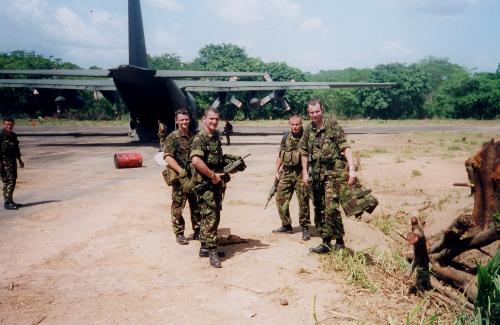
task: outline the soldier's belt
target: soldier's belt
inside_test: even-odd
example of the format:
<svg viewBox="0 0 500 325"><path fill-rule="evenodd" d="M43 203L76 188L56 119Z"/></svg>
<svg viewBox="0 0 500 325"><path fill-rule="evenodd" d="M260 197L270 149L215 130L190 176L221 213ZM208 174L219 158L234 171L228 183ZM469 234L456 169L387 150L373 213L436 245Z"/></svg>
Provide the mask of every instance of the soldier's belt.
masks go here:
<svg viewBox="0 0 500 325"><path fill-rule="evenodd" d="M300 171L302 168L302 166L300 165L283 165L283 170L288 171Z"/></svg>

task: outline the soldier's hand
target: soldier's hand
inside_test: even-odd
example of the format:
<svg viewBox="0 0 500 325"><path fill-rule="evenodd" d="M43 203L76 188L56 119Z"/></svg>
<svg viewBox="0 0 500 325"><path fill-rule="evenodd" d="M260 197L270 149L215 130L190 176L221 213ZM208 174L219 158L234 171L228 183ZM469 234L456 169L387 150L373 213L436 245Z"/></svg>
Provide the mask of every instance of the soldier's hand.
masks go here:
<svg viewBox="0 0 500 325"><path fill-rule="evenodd" d="M221 182L221 175L222 175L224 174L216 173L215 173L213 178L211 180L213 184L217 184Z"/></svg>
<svg viewBox="0 0 500 325"><path fill-rule="evenodd" d="M302 180L304 184L308 185L309 181L309 176L307 172L306 173L302 173Z"/></svg>
<svg viewBox="0 0 500 325"><path fill-rule="evenodd" d="M349 170L349 176L348 185L352 185L356 183L357 178L357 174L355 170Z"/></svg>
<svg viewBox="0 0 500 325"><path fill-rule="evenodd" d="M21 160L19 160L19 164L20 168L24 168L24 162Z"/></svg>

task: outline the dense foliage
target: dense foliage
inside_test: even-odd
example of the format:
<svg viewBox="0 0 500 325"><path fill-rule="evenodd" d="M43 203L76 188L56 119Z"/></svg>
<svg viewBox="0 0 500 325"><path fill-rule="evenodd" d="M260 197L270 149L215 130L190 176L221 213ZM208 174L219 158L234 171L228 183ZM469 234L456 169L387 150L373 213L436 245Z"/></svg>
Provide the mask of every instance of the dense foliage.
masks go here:
<svg viewBox="0 0 500 325"><path fill-rule="evenodd" d="M151 68L159 69L269 72L274 81L323 81L346 82L396 82L396 87L384 89L341 89L306 91L289 91L284 98L290 105L294 113L304 114L307 100L313 96L322 99L328 111L343 118L405 119L410 118L461 118L492 119L500 117L500 63L496 72L486 72L474 73L444 58L428 57L416 63L409 64L401 63L381 64L372 69L350 69L321 71L315 74L305 73L282 62L265 63L259 58L249 57L243 48L232 44L210 44L200 49L198 57L190 62L183 62L179 55L168 53L157 56L148 56L148 62ZM230 97L221 103L220 109L224 118L233 119L270 119L287 117L291 112L284 112L281 101L272 101L261 107L252 108L249 103L252 98L260 99L270 94L265 92L231 93L245 105L240 111L229 102ZM4 115L25 112L33 116L47 114L54 111L55 103L38 103L29 89L14 89L2 88L0 92L0 114ZM32 52L15 51L8 53L0 53L0 69L42 69L79 68L75 65L52 57L47 58ZM106 101L96 101L93 94L79 94L74 102L67 101L65 111L71 113L69 117L78 118L105 119L117 117L119 112L123 109ZM194 93L199 111L212 104L218 95L214 93ZM83 110L77 109L79 104L87 108Z"/></svg>

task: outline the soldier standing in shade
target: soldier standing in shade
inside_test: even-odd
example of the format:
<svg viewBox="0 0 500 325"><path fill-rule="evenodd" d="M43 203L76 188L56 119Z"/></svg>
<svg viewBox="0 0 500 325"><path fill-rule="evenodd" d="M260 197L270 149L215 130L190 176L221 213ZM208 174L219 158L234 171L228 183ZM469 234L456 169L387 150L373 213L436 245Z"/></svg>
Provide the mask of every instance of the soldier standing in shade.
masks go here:
<svg viewBox="0 0 500 325"><path fill-rule="evenodd" d="M289 209L289 206L294 190L296 194L299 204L299 222L302 228L302 239L306 241L310 239L310 234L309 230L310 222L309 199L309 192L307 183L303 183L302 176L301 154L299 142L303 135L302 120L297 114L289 118L290 131L284 134L281 142L279 154L276 160L275 167L275 176L279 181L277 188L276 199L276 203L282 224L282 226L274 230L275 233L293 233Z"/></svg>
<svg viewBox="0 0 500 325"><path fill-rule="evenodd" d="M194 169L192 178L197 183L201 183L204 181L210 181L212 185L206 188L202 193L198 193L198 205L200 212L201 219L200 230L200 239L201 245L199 253L200 257L209 257L210 265L215 268L221 268L221 263L219 257L224 256L224 252L217 252L217 231L220 220L220 213L222 206L222 201L225 190L227 179L225 175L217 172L222 170L227 159L232 160L231 156L227 155L223 155L221 139L221 136L217 129L220 118L218 110L214 108L210 107L205 110L202 120L202 125L203 129L195 136L192 143L190 155Z"/></svg>
<svg viewBox="0 0 500 325"><path fill-rule="evenodd" d="M316 228L322 237L323 243L309 250L313 253L324 254L336 249L345 248L344 238L344 228L340 212L341 203L347 215L359 215L366 211L371 213L379 202L357 183L357 176L351 151L342 128L336 120L324 117L324 109L319 99L311 99L308 103L308 113L312 123L305 128L303 137L301 141L303 182L309 182L312 190ZM336 239L335 245L330 244L332 239Z"/></svg>
<svg viewBox="0 0 500 325"><path fill-rule="evenodd" d="M192 228L194 232L193 237L194 240L199 239L200 227L200 218L195 195L192 193L185 194L182 189L183 182L189 182L188 175L190 172L189 168L190 156L190 148L194 135L189 131L190 117L189 112L185 109L180 109L175 112L175 119L178 129L167 136L164 142L164 159L168 166L166 170L169 175L172 188L172 197L171 212L172 228L176 236L177 243L185 246L188 242L184 235L185 227L185 222L182 213L184 207L187 199L189 204L190 210Z"/></svg>
<svg viewBox="0 0 500 325"><path fill-rule="evenodd" d="M228 119L227 121L226 119L223 131L223 135L225 135L226 139L227 145L230 145L231 144L230 139L230 137L233 133L233 126Z"/></svg>
<svg viewBox="0 0 500 325"><path fill-rule="evenodd" d="M14 202L13 199L13 193L15 188L17 176L17 161L18 159L20 168L24 168L24 163L21 158L21 154L19 146L19 141L17 140L17 136L13 131L15 123L14 119L10 118L4 118L4 124L2 132L0 134L0 173L3 185L4 209L17 210L21 205Z"/></svg>
<svg viewBox="0 0 500 325"><path fill-rule="evenodd" d="M159 140L160 147L159 151L164 151L165 142L167 135L167 126L160 120L158 120L158 133L157 133Z"/></svg>

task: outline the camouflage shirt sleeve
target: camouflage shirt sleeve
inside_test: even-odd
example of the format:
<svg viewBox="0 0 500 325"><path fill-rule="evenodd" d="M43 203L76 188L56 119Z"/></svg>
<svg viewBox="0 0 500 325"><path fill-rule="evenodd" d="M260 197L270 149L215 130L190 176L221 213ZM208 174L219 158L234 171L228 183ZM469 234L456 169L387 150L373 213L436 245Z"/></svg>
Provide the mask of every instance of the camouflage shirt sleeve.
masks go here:
<svg viewBox="0 0 500 325"><path fill-rule="evenodd" d="M311 124L308 124L304 129L304 131L299 143L299 145L300 151L302 156L308 156L309 145L308 147L308 145L309 135L311 131Z"/></svg>
<svg viewBox="0 0 500 325"><path fill-rule="evenodd" d="M176 148L176 141L174 132L173 132L165 139L164 152L164 158L168 156L173 157L174 157Z"/></svg>
<svg viewBox="0 0 500 325"><path fill-rule="evenodd" d="M204 157L204 149L207 145L204 145L204 141L203 137L200 131L199 133L195 135L192 142L190 156L189 158L191 159L195 156L202 158Z"/></svg>
<svg viewBox="0 0 500 325"><path fill-rule="evenodd" d="M331 120L332 134L341 152L345 149L350 147L346 138L345 133L343 129L338 122L332 121Z"/></svg>

